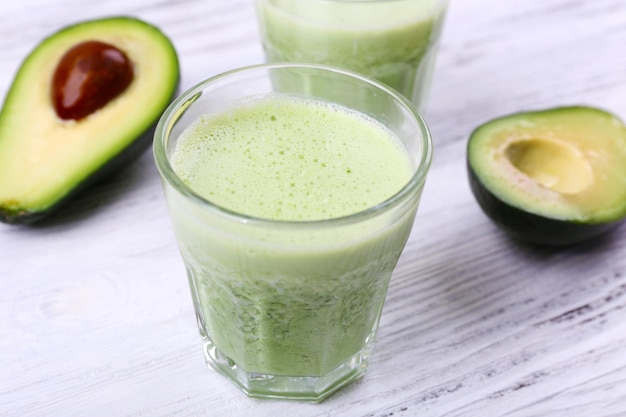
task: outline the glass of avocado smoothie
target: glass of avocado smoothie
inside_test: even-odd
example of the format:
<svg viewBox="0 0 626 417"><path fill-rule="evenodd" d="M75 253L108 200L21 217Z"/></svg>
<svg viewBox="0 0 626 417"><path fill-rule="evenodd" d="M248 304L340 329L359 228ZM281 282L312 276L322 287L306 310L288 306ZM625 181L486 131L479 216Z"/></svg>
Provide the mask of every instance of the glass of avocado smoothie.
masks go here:
<svg viewBox="0 0 626 417"><path fill-rule="evenodd" d="M237 69L206 80L183 93L164 113L155 131L154 152L176 236L187 273L207 363L253 397L320 401L365 373L392 273L410 233L432 156L432 142L427 126L411 101L388 86L352 72L321 66L283 63L261 65ZM328 88L311 90L305 86L322 80Z"/></svg>
<svg viewBox="0 0 626 417"><path fill-rule="evenodd" d="M413 101L421 111L425 107L435 63L436 52L449 0L256 0L256 8L265 55L268 62L308 62L343 67L377 79L396 89Z"/></svg>

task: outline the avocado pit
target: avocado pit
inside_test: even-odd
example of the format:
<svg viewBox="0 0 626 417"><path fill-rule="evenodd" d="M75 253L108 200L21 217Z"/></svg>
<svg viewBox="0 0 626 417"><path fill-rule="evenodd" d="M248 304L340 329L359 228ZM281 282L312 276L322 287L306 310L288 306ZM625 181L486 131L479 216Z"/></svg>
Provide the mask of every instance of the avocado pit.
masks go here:
<svg viewBox="0 0 626 417"><path fill-rule="evenodd" d="M59 61L53 75L51 86L52 101L57 115L64 120L79 120L86 117L104 106L123 92L129 86L133 79L134 73L132 62L123 51L112 45L98 41L91 40L77 44L66 52Z"/></svg>
<svg viewBox="0 0 626 417"><path fill-rule="evenodd" d="M593 170L582 152L572 144L554 140L538 138L520 140L509 143L504 150L505 157L516 169L542 186L562 194L577 194L588 188L593 182Z"/></svg>

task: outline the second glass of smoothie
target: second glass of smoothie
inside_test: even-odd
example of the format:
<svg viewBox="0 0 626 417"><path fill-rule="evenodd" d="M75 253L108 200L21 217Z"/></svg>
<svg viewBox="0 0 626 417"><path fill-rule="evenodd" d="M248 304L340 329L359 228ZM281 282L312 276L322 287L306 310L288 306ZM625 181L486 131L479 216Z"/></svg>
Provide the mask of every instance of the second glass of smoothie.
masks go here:
<svg viewBox="0 0 626 417"><path fill-rule="evenodd" d="M438 43L442 28L448 0L256 0L257 15L267 62L297 62L322 64L346 68L377 79L396 89L414 102L419 110L424 110L426 103L433 73Z"/></svg>
<svg viewBox="0 0 626 417"><path fill-rule="evenodd" d="M179 247L186 267L207 362L251 396L319 401L365 373L392 272L409 236L431 160L432 144L428 130L416 109L404 96L376 81L343 70L300 64L269 64L234 70L208 80L183 93L165 112L155 132L154 150ZM322 82L327 88L311 90L306 86Z"/></svg>

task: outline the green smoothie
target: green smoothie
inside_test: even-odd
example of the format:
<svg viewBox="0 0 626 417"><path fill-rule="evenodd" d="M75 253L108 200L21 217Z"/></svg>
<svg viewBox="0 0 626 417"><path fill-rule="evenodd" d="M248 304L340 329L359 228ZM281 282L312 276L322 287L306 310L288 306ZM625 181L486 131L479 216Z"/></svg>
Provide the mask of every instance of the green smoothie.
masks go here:
<svg viewBox="0 0 626 417"><path fill-rule="evenodd" d="M201 116L181 134L172 159L174 171L198 195L221 208L216 210L201 210L185 196L173 193L167 197L187 269L202 334L212 361L226 357L226 366L236 366L250 373L293 376L322 376L370 348L382 308L389 279L410 232L419 196L413 197L406 208L358 221L342 220L332 227L315 224L322 220L351 215L381 203L399 191L411 179L414 167L399 139L383 125L361 114L336 105L282 95L271 95L249 101L222 113ZM231 221L229 211L251 216L247 221ZM281 221L271 223L257 218Z"/></svg>
<svg viewBox="0 0 626 417"><path fill-rule="evenodd" d="M257 12L267 60L271 62L304 62L331 65L346 68L375 78L393 87L412 100L419 107L424 104L429 87L436 54L436 48L444 17L447 1L437 0L338 1L318 0L257 0Z"/></svg>

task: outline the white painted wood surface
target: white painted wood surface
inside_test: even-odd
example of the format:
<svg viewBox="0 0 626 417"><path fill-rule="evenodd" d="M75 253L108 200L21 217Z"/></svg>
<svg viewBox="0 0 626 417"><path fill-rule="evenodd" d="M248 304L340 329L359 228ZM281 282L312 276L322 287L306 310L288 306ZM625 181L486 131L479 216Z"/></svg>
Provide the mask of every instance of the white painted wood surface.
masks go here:
<svg viewBox="0 0 626 417"><path fill-rule="evenodd" d="M204 365L184 271L175 244L151 153L73 202L54 218L33 227L0 226L0 416L392 416L626 417L626 225L601 241L559 250L527 247L508 240L485 218L470 193L465 172L465 144L470 131L485 120L507 113L570 104L587 104L603 107L626 119L626 2L619 0L453 0L446 24L427 117L434 135L436 155L414 231L393 277L368 375L321 404L251 400ZM60 27L79 20L116 14L137 15L160 26L173 40L181 56L183 89L223 70L263 61L251 0L2 0L0 7L0 96L4 96L21 59L39 40Z"/></svg>

